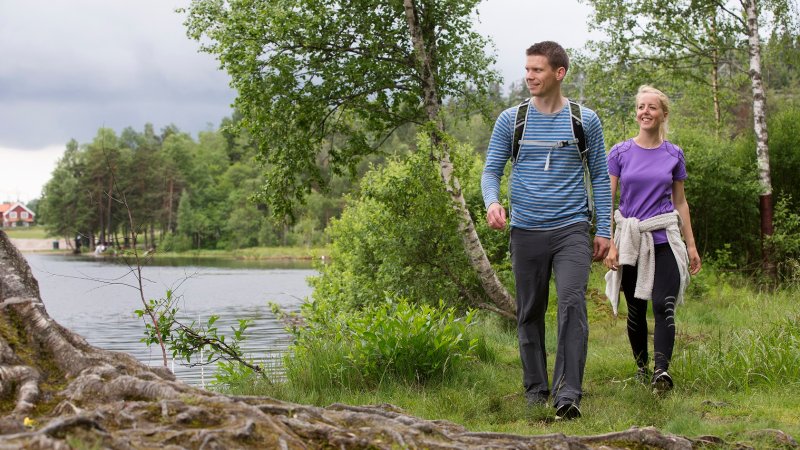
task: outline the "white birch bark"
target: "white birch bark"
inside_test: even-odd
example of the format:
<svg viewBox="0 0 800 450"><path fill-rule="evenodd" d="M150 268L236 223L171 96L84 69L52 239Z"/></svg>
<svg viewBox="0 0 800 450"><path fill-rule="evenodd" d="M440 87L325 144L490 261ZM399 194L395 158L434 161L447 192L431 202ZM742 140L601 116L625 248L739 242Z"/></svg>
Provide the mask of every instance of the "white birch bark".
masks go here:
<svg viewBox="0 0 800 450"><path fill-rule="evenodd" d="M758 25L757 0L743 0L742 4L745 16L748 35L750 63L749 72L753 95L753 106L754 128L756 139L757 167L760 191L759 202L761 221L762 249L762 267L769 274L774 274L774 265L769 247L764 244L764 238L773 234L773 220L771 176L768 145L768 135L766 117L766 95L762 80L760 43Z"/></svg>

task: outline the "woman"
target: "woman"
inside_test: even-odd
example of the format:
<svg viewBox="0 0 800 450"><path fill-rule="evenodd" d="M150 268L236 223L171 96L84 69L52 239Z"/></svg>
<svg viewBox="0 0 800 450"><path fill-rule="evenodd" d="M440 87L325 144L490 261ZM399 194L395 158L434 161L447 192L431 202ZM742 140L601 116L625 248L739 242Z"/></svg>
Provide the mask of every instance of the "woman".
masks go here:
<svg viewBox="0 0 800 450"><path fill-rule="evenodd" d="M674 384L668 370L674 346L675 334L674 314L676 305L682 302L684 290L691 275L697 274L702 267L692 231L689 209L684 192L684 181L687 177L683 150L666 140L669 111L669 100L665 94L647 84L639 88L636 98L636 119L640 129L637 136L614 146L607 157L611 184L612 199L616 198L618 184L620 191L619 209L613 214L612 241L609 252L603 263L610 269L606 277L606 291L616 315L620 286L624 292L628 307L627 330L637 367L637 376L646 382L649 377L654 391L664 392L672 388ZM655 321L654 340L654 372L650 379L648 349L647 300L652 300Z"/></svg>

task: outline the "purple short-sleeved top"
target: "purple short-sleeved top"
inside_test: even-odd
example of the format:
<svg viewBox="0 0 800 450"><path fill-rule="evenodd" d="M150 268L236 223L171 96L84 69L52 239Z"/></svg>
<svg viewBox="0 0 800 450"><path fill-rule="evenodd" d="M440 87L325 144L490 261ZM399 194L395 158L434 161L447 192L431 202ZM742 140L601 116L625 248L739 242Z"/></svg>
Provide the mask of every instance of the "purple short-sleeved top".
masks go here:
<svg viewBox="0 0 800 450"><path fill-rule="evenodd" d="M642 220L673 211L674 207L671 197L673 182L687 178L684 155L680 148L665 140L658 148L646 149L639 146L632 139L614 145L607 157L609 174L619 178L620 199L619 210L624 217L632 217ZM668 242L665 230L659 230L652 233L655 245Z"/></svg>

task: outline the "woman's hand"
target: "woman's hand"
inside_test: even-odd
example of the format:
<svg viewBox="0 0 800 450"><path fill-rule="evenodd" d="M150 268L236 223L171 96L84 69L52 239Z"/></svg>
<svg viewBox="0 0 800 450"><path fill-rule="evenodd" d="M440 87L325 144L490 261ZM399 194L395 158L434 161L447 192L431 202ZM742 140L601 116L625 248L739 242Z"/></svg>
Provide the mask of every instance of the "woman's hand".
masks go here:
<svg viewBox="0 0 800 450"><path fill-rule="evenodd" d="M695 275L700 272L701 268L701 259L697 250L695 246L690 246L692 247L687 247L687 251L689 260L689 270L691 275Z"/></svg>
<svg viewBox="0 0 800 450"><path fill-rule="evenodd" d="M605 266L612 270L616 271L618 268L618 252L615 245L612 240L607 254L604 260Z"/></svg>

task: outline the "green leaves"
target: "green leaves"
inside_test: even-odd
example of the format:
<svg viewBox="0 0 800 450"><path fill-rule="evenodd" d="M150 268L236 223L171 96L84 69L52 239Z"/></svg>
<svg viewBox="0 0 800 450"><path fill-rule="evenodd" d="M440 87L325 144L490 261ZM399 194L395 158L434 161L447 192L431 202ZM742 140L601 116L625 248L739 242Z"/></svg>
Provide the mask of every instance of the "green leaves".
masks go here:
<svg viewBox="0 0 800 450"><path fill-rule="evenodd" d="M381 143L401 125L424 122L427 118L422 107L423 84L401 2L370 0L331 1L325 0L239 1L195 0L187 10L186 25L190 36L204 43L203 49L217 56L238 93L235 106L243 114L242 126L249 131L259 146L267 177L261 196L279 216L291 214L292 204L301 199L313 188L324 188L327 183L322 171L352 172L364 156L374 153ZM485 95L490 84L498 79L496 73L487 69L492 60L484 54L485 39L472 30L472 15L478 2L474 0L426 1L417 1L421 30L430 38L426 42L440 98L462 98L471 102ZM327 158L325 166L317 165L317 157L324 152ZM325 140L332 144L323 151L322 144Z"/></svg>
<svg viewBox="0 0 800 450"><path fill-rule="evenodd" d="M361 196L350 200L340 219L332 221L327 231L332 243L330 250L331 262L319 267L321 275L309 280L314 289L314 298L332 301L347 308L378 304L386 298L386 293L403 296L419 303L436 304L440 299L449 304L469 304L481 296L482 290L464 252L462 240L458 234L458 222L450 200L444 189L435 163L423 151L394 160L366 174L360 185ZM452 149L466 169L481 165L481 158L463 146ZM463 183L477 189L480 171L464 171ZM427 149L427 140L421 139L418 147Z"/></svg>
<svg viewBox="0 0 800 450"><path fill-rule="evenodd" d="M335 310L332 303L316 303L313 314L308 314L306 327L293 330L295 341L291 349L293 353L292 362L287 361L289 377L299 376L298 370L312 370L328 374L332 383L353 387L378 385L387 377L413 383L439 379L473 358L479 340L468 338L469 327L475 322L474 310L459 318L454 308L446 308L442 302L438 306L415 305L404 299L389 301L357 311L343 312ZM323 360L324 368L317 367L321 359L316 350L324 346L329 348L328 353L338 356Z"/></svg>
<svg viewBox="0 0 800 450"><path fill-rule="evenodd" d="M156 325L145 320L145 336L140 340L150 346L163 342L172 354L172 358L182 360L190 367L224 361L228 371L235 371L230 365L237 365L245 367L250 371L261 374L263 372L261 367L247 359L240 345L246 338L246 331L252 323L252 319L238 319L238 327L231 327L232 339L226 339L226 335L221 334L216 324L220 316L212 314L203 325L194 320L188 325L180 321L178 317L177 297L173 297L173 292L168 290L165 297L160 299L149 299L146 309L136 310L135 314L140 318L155 318ZM200 360L197 354L202 354L204 359Z"/></svg>

